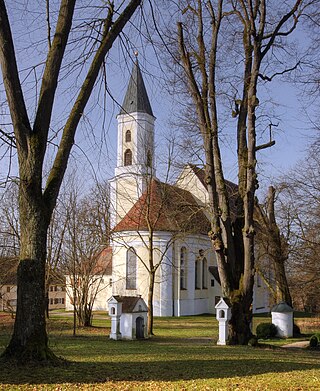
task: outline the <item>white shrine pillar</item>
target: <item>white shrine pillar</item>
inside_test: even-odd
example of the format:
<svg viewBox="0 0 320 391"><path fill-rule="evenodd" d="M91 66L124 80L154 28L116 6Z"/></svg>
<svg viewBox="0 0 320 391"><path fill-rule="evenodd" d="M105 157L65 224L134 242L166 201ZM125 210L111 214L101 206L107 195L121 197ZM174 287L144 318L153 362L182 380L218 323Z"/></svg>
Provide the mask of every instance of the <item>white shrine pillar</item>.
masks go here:
<svg viewBox="0 0 320 391"><path fill-rule="evenodd" d="M216 319L218 320L219 324L219 338L217 342L217 345L226 345L228 338L228 323L231 318L231 309L229 305L226 303L227 299L224 299L222 297L215 307L216 311Z"/></svg>
<svg viewBox="0 0 320 391"><path fill-rule="evenodd" d="M108 305L109 315L111 318L111 328L110 339L118 340L122 338L122 336L120 330L120 319L122 312L122 304L117 297L113 296L108 300Z"/></svg>

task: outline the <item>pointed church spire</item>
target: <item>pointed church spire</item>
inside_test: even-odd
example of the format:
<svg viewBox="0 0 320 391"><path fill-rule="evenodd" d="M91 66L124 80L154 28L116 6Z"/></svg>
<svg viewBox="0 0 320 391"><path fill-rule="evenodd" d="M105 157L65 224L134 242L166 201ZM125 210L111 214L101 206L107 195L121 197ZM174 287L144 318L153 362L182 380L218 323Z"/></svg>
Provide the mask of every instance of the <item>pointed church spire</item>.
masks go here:
<svg viewBox="0 0 320 391"><path fill-rule="evenodd" d="M138 58L137 58L132 71L127 91L119 114L126 114L136 112L141 112L146 113L153 116L152 109L149 100L144 82L142 76L138 61Z"/></svg>

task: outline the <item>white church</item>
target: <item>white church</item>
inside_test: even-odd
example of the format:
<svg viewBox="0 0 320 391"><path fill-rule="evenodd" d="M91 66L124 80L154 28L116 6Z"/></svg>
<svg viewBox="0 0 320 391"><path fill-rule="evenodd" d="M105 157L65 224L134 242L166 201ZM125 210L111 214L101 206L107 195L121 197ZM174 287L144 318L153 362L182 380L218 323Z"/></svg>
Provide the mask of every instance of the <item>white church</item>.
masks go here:
<svg viewBox="0 0 320 391"><path fill-rule="evenodd" d="M151 269L156 268L154 285L153 304L155 316L179 316L215 313L215 305L220 298L221 290L215 257L207 232L211 229L206 208L208 194L202 169L190 164L186 164L174 186L156 179L154 138L155 130L155 119L137 60L134 66L121 110L117 117L118 127L117 164L114 177L110 180L112 233L111 240L112 268L111 275L105 275L93 309L107 310L107 299L113 296L141 296L147 304ZM253 312L266 312L270 310L268 287L256 278L254 291ZM237 185L229 183L230 198L237 190ZM66 309L72 309L71 302L67 299Z"/></svg>

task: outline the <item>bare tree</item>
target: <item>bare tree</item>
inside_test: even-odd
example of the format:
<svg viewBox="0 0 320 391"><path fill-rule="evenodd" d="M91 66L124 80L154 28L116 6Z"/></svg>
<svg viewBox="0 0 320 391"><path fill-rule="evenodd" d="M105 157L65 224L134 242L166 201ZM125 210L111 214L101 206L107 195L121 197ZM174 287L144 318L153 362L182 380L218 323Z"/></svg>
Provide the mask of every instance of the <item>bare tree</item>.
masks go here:
<svg viewBox="0 0 320 391"><path fill-rule="evenodd" d="M65 241L63 248L64 268L67 275L67 290L74 308L74 312L78 320L79 325L84 326L92 326L92 313L95 302L99 293L106 290L111 281L104 281L106 274L111 275L111 252L107 246L109 243L109 197L106 183L96 185L89 193L86 197L80 198L76 190L71 191L68 198L67 204L65 204L65 211L67 218ZM76 325L74 323L74 334Z"/></svg>
<svg viewBox="0 0 320 391"><path fill-rule="evenodd" d="M0 304L1 302L0 309L2 311L7 311L11 313L12 318L14 317L15 307L15 297L16 291L15 287L16 283L16 273L18 261L17 257L10 256L12 257L1 256L0 259Z"/></svg>
<svg viewBox="0 0 320 391"><path fill-rule="evenodd" d="M1 227L0 232L1 256L18 258L20 251L20 229L18 203L18 187L17 183L13 182L8 185L3 194L3 201L0 208ZM66 226L66 222L65 215L62 211L63 206L59 200L58 200L48 228L47 247L46 270L45 278L46 304L46 310L47 318L49 315L49 286L53 279L56 281L61 279L63 284L61 272L61 252Z"/></svg>
<svg viewBox="0 0 320 391"><path fill-rule="evenodd" d="M56 206L52 214L51 220L48 228L47 239L47 246L46 269L45 280L46 302L46 314L49 318L49 292L50 284L54 280L59 281L64 285L65 281L64 281L62 265L62 255L63 245L65 237L68 221L67 215L63 212L63 205L58 199Z"/></svg>
<svg viewBox="0 0 320 391"><path fill-rule="evenodd" d="M294 31L305 6L302 0L286 2L283 7L277 7L276 2L268 3L264 1L229 1L207 2L199 1L184 1L179 3L182 22L178 23L177 31L178 47L178 56L176 60L183 69L197 117L197 122L203 141L206 169L206 183L208 188L211 217L211 230L209 234L216 254L223 295L230 299L232 307L232 317L229 323L230 327L229 342L235 344L246 344L251 337L252 301L255 268L254 259L254 242L255 230L254 221L255 193L258 184L256 168L257 160L257 151L272 146L274 140L258 145L257 141L258 81L270 81L276 76L290 71L293 67L274 70L275 66L281 67L276 55L276 48L284 48L286 38ZM238 195L235 217L232 216L233 211L228 193L221 158L221 124L219 120L220 96L223 92L218 76L222 65L228 66L228 61L235 73L230 83L241 97L235 96L232 116L236 119L238 169ZM266 77L268 71L272 73Z"/></svg>
<svg viewBox="0 0 320 391"><path fill-rule="evenodd" d="M93 23L92 31L96 33L95 45L91 46L92 60L85 67L87 73L82 82L79 93L65 122L52 166L45 184L43 182L43 164L47 151L49 131L57 88L73 22L76 0L61 0L53 37L49 33L48 44L48 52L42 76L34 120L28 112L19 74L11 28L4 0L0 0L0 58L2 73L12 124L19 165L19 209L21 233L20 250L20 262L18 270L18 287L17 310L13 334L10 342L2 356L6 359L16 359L21 362L55 360L56 358L48 346L45 316L45 268L47 231L56 202L74 141L76 130L84 111L108 52L126 24L142 1L134 0L122 3L118 10L112 1L101 5L100 20Z"/></svg>
<svg viewBox="0 0 320 391"><path fill-rule="evenodd" d="M287 238L282 234L275 218L275 188L270 185L268 192L265 209L260 203L256 203L257 233L257 240L258 244L256 252L257 253L256 268L259 273L263 275L265 281L274 295L274 304L283 301L292 306L292 302L288 282L286 275L286 264L289 255ZM272 275L270 275L270 266L273 271Z"/></svg>
<svg viewBox="0 0 320 391"><path fill-rule="evenodd" d="M320 170L319 147L319 143L314 143L306 154L306 158L302 161L289 173L285 176L279 186L281 190L278 197L279 203L278 214L282 229L288 238L289 248L288 278L294 306L300 310L319 311L320 305L318 298L319 296L319 267L318 256L320 249L320 239L319 235L320 219Z"/></svg>
<svg viewBox="0 0 320 391"><path fill-rule="evenodd" d="M16 257L19 255L20 243L20 234L19 221L18 204L17 206L18 198L18 188L17 184L13 182L6 188L1 197L2 201L0 207L0 237L1 249L0 256L4 257L4 256L8 257L12 256Z"/></svg>

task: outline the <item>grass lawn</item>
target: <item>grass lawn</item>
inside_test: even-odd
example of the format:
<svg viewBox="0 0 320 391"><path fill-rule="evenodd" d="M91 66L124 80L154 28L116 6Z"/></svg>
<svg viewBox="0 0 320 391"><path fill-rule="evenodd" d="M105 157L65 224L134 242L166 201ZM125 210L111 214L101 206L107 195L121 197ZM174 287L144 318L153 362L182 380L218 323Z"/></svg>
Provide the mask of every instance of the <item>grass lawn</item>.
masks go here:
<svg viewBox="0 0 320 391"><path fill-rule="evenodd" d="M285 349L281 347L272 347L265 345L259 348L222 346L215 345L218 335L218 324L213 316L206 316L175 318L155 318L155 336L149 340L139 341L109 341L110 324L108 320L97 318L94 323L95 327L88 329L80 329L76 337L72 337L72 317L51 316L48 326L51 347L57 355L62 356L70 362L63 367L15 367L8 365L0 367L0 390L10 389L29 390L185 390L320 390L320 352L301 349ZM0 354L9 341L12 322L9 317L0 313ZM310 333L320 329L320 319L308 318L300 318L295 321L301 326L303 332ZM259 321L271 321L260 317L255 319L254 328Z"/></svg>

